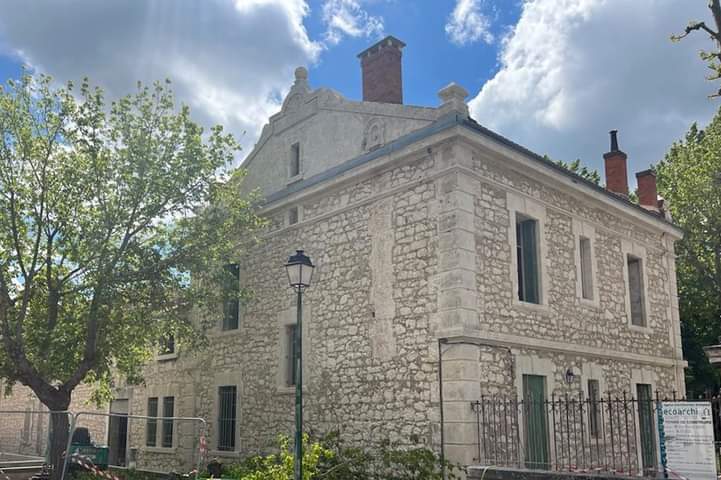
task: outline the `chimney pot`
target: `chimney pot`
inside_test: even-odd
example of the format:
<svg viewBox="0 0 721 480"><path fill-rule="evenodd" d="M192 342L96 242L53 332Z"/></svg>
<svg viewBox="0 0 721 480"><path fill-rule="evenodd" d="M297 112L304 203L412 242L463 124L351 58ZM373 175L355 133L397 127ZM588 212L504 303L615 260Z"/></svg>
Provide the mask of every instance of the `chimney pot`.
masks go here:
<svg viewBox="0 0 721 480"><path fill-rule="evenodd" d="M364 101L403 104L402 79L402 50L406 44L392 36L388 36L357 55L361 62L363 98Z"/></svg>
<svg viewBox="0 0 721 480"><path fill-rule="evenodd" d="M649 169L636 173L638 189L639 204L649 209L658 210L659 206L657 190L656 174L653 170Z"/></svg>
<svg viewBox="0 0 721 480"><path fill-rule="evenodd" d="M610 130L611 146L611 150L603 155L605 164L606 189L612 192L628 197L627 159L626 153L620 150L618 146L617 134L617 130Z"/></svg>

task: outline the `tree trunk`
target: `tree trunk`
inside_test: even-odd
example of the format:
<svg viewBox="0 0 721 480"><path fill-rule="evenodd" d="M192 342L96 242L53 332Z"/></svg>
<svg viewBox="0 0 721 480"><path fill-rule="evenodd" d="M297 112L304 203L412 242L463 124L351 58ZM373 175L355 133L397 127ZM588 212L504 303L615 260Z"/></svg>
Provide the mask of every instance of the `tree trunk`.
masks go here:
<svg viewBox="0 0 721 480"><path fill-rule="evenodd" d="M70 424L69 414L65 413L51 413L51 423L50 438L48 447L49 457L49 463L52 468L51 475L51 480L60 480L63 472L64 460L64 454L67 446Z"/></svg>
<svg viewBox="0 0 721 480"><path fill-rule="evenodd" d="M51 480L60 480L63 472L64 454L67 446L70 424L70 415L67 413L59 413L67 411L71 398L70 393L55 390L51 395L38 395L39 399L50 411L50 435L48 447L49 464L51 468Z"/></svg>

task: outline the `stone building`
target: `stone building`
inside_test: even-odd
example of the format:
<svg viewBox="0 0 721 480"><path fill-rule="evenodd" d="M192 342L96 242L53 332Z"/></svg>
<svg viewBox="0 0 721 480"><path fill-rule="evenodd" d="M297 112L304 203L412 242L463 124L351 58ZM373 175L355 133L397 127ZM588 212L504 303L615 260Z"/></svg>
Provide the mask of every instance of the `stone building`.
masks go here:
<svg viewBox="0 0 721 480"><path fill-rule="evenodd" d="M476 123L469 115L465 90L454 83L440 90L438 108L403 105L401 66L403 42L389 36L360 54L364 100L350 100L327 88L311 89L306 69L300 67L280 112L272 116L243 165L249 170L242 188L259 190L265 199L263 211L270 224L259 245L244 253L237 266L240 284L255 294L208 333L212 348L192 355L179 351L159 357L146 368L146 385L123 390L117 400L133 415L201 416L208 421L207 444L211 455L227 459L269 449L279 432L292 433L294 380L290 366L295 318L295 300L282 265L296 249L304 249L316 265L312 287L307 290L304 303L303 350L306 426L317 432L339 430L349 442L366 446L387 438L409 444L413 438L465 465L478 461L477 417L469 405L484 395L550 396L562 392L640 396L685 390L675 278L674 243L682 232L666 218L657 198L653 171L638 173L640 206L629 201L625 153L619 149L615 134L605 159L607 188L597 186ZM194 446L182 433L136 421L129 429L127 441L139 466L164 469L174 453Z"/></svg>

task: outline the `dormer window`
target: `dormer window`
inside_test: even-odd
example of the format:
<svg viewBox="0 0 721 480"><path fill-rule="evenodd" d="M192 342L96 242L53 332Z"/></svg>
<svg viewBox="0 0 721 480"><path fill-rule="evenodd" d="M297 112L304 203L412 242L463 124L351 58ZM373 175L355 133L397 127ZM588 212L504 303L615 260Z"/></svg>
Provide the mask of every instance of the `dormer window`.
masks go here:
<svg viewBox="0 0 721 480"><path fill-rule="evenodd" d="M290 158L289 173L289 177L295 177L300 175L300 169L301 165L300 160L300 147L299 143L296 143L291 146Z"/></svg>

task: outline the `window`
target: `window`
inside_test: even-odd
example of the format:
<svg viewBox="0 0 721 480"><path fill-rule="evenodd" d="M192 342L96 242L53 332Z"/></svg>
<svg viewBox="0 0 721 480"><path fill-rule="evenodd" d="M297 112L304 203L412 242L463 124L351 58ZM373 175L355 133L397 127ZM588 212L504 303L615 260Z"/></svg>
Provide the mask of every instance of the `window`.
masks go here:
<svg viewBox="0 0 721 480"><path fill-rule="evenodd" d="M291 154L290 161L289 176L292 177L298 176L300 173L300 147L299 143L296 143L291 146Z"/></svg>
<svg viewBox="0 0 721 480"><path fill-rule="evenodd" d="M163 397L163 407L162 432L162 437L161 446L164 447L169 448L173 446L173 427L174 421L169 418L174 416L174 397Z"/></svg>
<svg viewBox="0 0 721 480"><path fill-rule="evenodd" d="M146 420L146 446L152 447L156 446L157 428L158 404L158 397L152 397L147 399L147 417L153 417Z"/></svg>
<svg viewBox="0 0 721 480"><path fill-rule="evenodd" d="M526 217L516 213L516 241L518 288L518 296L519 300L530 303L540 303L539 286L539 274L537 226L537 220Z"/></svg>
<svg viewBox="0 0 721 480"><path fill-rule="evenodd" d="M293 324L286 327L287 356L286 359L286 382L288 386L292 386L296 384L295 356L296 356L296 343L297 325Z"/></svg>
<svg viewBox="0 0 721 480"><path fill-rule="evenodd" d="M228 299L225 301L224 308L224 315L223 319L222 330L233 330L238 329L239 321L239 299L238 297L240 288L239 275L239 264L229 264L225 267L231 278L226 284L229 291Z"/></svg>
<svg viewBox="0 0 721 480"><path fill-rule="evenodd" d="M218 390L219 403L218 410L218 443L217 448L221 451L235 451L235 445L237 387L235 386L221 386Z"/></svg>
<svg viewBox="0 0 721 480"><path fill-rule="evenodd" d="M289 209L288 214L288 224L291 225L298 223L299 219L298 207L297 206Z"/></svg>
<svg viewBox="0 0 721 480"><path fill-rule="evenodd" d="M584 299L593 300L594 295L593 292L593 277L591 253L591 240L585 237L580 237L579 242L580 264L581 286L581 294Z"/></svg>
<svg viewBox="0 0 721 480"><path fill-rule="evenodd" d="M598 438L599 434L600 395L599 380L589 379L588 382L588 396L589 432L593 438Z"/></svg>
<svg viewBox="0 0 721 480"><path fill-rule="evenodd" d="M630 303L631 325L645 327L646 325L644 304L643 277L642 262L640 258L629 255L627 257L628 281L628 288Z"/></svg>
<svg viewBox="0 0 721 480"><path fill-rule="evenodd" d="M170 355L175 353L175 343L174 336L171 334L164 337L160 340L160 344L159 355Z"/></svg>

